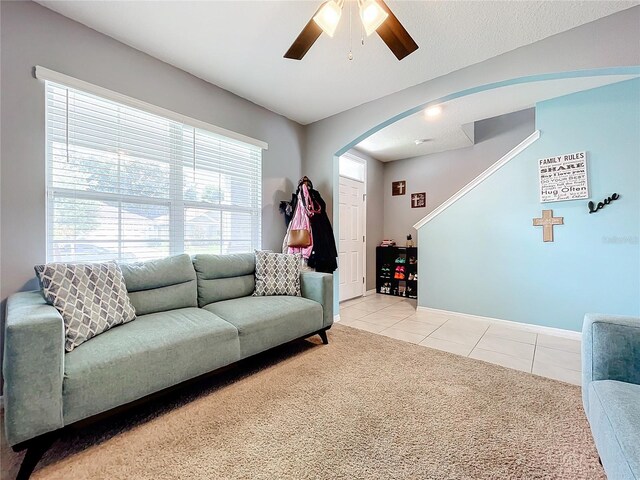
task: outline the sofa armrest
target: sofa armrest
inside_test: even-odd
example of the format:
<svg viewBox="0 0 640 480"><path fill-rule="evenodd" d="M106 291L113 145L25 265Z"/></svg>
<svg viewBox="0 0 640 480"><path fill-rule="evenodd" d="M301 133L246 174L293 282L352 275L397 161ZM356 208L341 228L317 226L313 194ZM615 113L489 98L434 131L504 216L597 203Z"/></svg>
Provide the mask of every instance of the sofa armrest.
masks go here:
<svg viewBox="0 0 640 480"><path fill-rule="evenodd" d="M302 296L315 301L321 304L323 309L323 327L327 327L333 324L333 274L314 272L302 272L300 276L301 288Z"/></svg>
<svg viewBox="0 0 640 480"><path fill-rule="evenodd" d="M615 380L629 383L640 384L640 318L624 316L595 314L587 314L584 319L582 335L582 380L583 402L588 413L588 390L590 382L600 380Z"/></svg>
<svg viewBox="0 0 640 480"><path fill-rule="evenodd" d="M6 435L10 445L15 445L47 432L63 427L62 400L62 392L64 361L64 324L61 315L54 307L47 304L40 292L25 292L11 295L7 301L6 319L4 337L4 356L3 363L5 412L4 417Z"/></svg>

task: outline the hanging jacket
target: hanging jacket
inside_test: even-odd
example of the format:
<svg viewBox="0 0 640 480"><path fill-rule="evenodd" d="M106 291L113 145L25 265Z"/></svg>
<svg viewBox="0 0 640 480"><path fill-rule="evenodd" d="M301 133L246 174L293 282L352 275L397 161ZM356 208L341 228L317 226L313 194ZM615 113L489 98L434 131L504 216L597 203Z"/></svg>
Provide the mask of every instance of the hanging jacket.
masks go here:
<svg viewBox="0 0 640 480"><path fill-rule="evenodd" d="M338 255L332 226L326 213L326 204L318 191L312 188L308 191L311 202L314 206L315 214L310 218L313 240L313 248L307 264L318 272L331 273L337 269L337 259Z"/></svg>

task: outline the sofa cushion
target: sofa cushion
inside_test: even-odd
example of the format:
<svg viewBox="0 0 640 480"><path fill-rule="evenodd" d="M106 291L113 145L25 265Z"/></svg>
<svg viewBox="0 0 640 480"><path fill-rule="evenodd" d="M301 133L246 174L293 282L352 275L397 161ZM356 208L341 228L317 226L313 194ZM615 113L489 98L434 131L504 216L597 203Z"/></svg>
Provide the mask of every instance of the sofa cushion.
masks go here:
<svg viewBox="0 0 640 480"><path fill-rule="evenodd" d="M136 313L129 299L121 271L116 263L102 263L76 264L54 263L35 266L35 270L43 290L44 298L59 311L64 321L65 329L65 350L70 351L79 345L112 327L135 319Z"/></svg>
<svg viewBox="0 0 640 480"><path fill-rule="evenodd" d="M320 330L323 326L323 312L322 307L319 303L302 297L284 296L266 296L264 297L245 297L209 304L203 308L214 313L235 326L239 333L241 356L244 358L289 341Z"/></svg>
<svg viewBox="0 0 640 480"><path fill-rule="evenodd" d="M197 276L198 305L201 307L210 303L251 295L255 287L255 257L253 253L235 254L224 255L202 254L194 255L193 263Z"/></svg>
<svg viewBox="0 0 640 480"><path fill-rule="evenodd" d="M589 383L589 418L595 442L604 467L608 477L621 480L632 479L640 479L640 385L611 380L602 380Z"/></svg>
<svg viewBox="0 0 640 480"><path fill-rule="evenodd" d="M170 310L197 306L197 293L196 276L190 256L185 254L165 258L137 263L120 264L130 299L136 310L137 315L142 315Z"/></svg>
<svg viewBox="0 0 640 480"><path fill-rule="evenodd" d="M256 251L255 288L252 296L270 296L274 295L301 296L300 281L300 270L301 254L295 254L292 255L265 251Z"/></svg>
<svg viewBox="0 0 640 480"><path fill-rule="evenodd" d="M167 312L154 313L138 317L135 321L114 328L96 337L65 355L63 391L63 414L65 425L126 403L239 360L240 354L237 328L210 312L196 308L186 308Z"/></svg>

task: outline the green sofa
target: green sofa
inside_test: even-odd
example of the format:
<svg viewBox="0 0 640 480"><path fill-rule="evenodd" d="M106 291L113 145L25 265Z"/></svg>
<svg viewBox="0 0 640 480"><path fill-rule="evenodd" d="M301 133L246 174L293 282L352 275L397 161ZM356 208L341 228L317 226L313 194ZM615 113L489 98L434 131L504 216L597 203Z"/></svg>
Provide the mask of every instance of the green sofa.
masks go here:
<svg viewBox="0 0 640 480"><path fill-rule="evenodd" d="M44 452L62 428L84 419L90 418L295 339L317 334L327 343L326 331L333 323L333 298L332 275L313 272L301 273L302 297L288 296L252 297L255 281L255 258L253 254L191 256L184 254L154 261L121 265L128 293L137 315L134 321L115 327L91 339L68 353L64 349L64 327L62 318L56 309L45 302L41 292L18 293L8 298L5 332L4 367L5 425L7 442L16 450L28 448L21 475L27 478Z"/></svg>

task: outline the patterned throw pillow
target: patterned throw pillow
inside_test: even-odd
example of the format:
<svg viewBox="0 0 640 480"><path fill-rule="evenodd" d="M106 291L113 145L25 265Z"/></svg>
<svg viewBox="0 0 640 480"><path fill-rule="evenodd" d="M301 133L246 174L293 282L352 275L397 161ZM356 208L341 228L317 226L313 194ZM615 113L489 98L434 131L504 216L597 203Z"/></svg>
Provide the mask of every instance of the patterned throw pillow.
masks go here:
<svg viewBox="0 0 640 480"><path fill-rule="evenodd" d="M35 270L43 290L44 298L61 313L65 326L65 348L67 353L82 343L112 327L135 319L135 310L129 299L121 270L116 263L78 264L53 263L35 266Z"/></svg>
<svg viewBox="0 0 640 480"><path fill-rule="evenodd" d="M255 278L255 290L252 296L265 296L280 295L301 296L300 281L300 264L301 258L300 254L293 255L260 251L255 250L256 259Z"/></svg>

